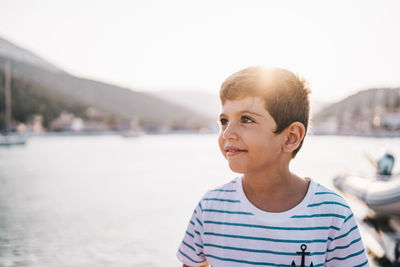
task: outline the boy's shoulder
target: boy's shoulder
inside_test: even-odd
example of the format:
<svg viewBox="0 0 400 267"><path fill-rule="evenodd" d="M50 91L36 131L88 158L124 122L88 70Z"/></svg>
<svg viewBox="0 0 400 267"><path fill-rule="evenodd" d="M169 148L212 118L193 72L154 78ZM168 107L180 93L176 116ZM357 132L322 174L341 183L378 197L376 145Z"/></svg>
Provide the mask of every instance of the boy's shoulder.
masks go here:
<svg viewBox="0 0 400 267"><path fill-rule="evenodd" d="M207 191L200 200L196 208L198 212L208 211L211 209L218 209L223 208L225 204L230 204L240 202L237 198L238 198L236 194L237 190L237 184L239 177L236 178L224 184Z"/></svg>
<svg viewBox="0 0 400 267"><path fill-rule="evenodd" d="M345 202L345 199L339 194L333 190L321 184L314 181L315 185L315 190L314 195L319 195L324 197L322 198L330 199L338 201Z"/></svg>
<svg viewBox="0 0 400 267"><path fill-rule="evenodd" d="M237 191L237 184L239 181L240 177L237 177L226 183L213 188L207 191L200 200L200 204L207 207L212 206L218 205L218 201L220 205L221 204L228 201L221 201L225 199L227 200L234 200L233 202L239 202L239 201L233 199L237 199L238 197L236 193Z"/></svg>
<svg viewBox="0 0 400 267"><path fill-rule="evenodd" d="M205 198L218 195L223 195L226 193L233 193L237 191L237 185L238 179L241 177L237 177L224 184L218 186L206 192L203 198Z"/></svg>
<svg viewBox="0 0 400 267"><path fill-rule="evenodd" d="M318 183L316 183L313 200L308 205L309 208L312 208L324 210L325 212L329 211L334 212L340 215L345 216L351 214L352 212L349 205L345 199L340 195L336 192Z"/></svg>

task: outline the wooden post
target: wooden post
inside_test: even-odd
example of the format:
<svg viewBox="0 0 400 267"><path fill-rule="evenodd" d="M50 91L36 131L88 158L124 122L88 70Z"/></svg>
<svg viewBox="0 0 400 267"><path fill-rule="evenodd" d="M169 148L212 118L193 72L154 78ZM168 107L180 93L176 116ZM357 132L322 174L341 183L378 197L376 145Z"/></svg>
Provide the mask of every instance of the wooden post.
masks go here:
<svg viewBox="0 0 400 267"><path fill-rule="evenodd" d="M11 65L9 60L7 60L5 64L5 119L6 131L10 130L12 126L12 118L11 99Z"/></svg>

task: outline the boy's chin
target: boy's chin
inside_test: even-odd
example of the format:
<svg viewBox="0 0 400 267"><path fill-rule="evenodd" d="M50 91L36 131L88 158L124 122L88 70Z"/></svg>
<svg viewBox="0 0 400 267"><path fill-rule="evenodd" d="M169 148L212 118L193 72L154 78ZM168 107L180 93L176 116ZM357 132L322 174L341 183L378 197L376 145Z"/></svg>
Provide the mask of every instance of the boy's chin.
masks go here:
<svg viewBox="0 0 400 267"><path fill-rule="evenodd" d="M230 169L233 171L233 172L242 174L246 172L246 168L243 167L245 166L239 166L236 164L229 164Z"/></svg>

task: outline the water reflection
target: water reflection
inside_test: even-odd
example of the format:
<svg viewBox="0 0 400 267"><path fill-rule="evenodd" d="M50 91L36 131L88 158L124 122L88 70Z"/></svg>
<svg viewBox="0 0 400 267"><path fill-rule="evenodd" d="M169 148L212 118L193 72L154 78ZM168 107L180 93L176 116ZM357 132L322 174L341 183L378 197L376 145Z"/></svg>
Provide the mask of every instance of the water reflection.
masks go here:
<svg viewBox="0 0 400 267"><path fill-rule="evenodd" d="M24 147L0 149L0 266L179 266L175 253L193 208L206 190L228 181L233 177L218 149L215 135L170 135L166 136L147 136L131 139L124 139L116 136L88 137L68 137L34 138ZM369 163L360 158L363 152L372 152L382 145L390 144L394 152L399 150L400 146L387 139L375 139L328 137L309 137L298 157L293 163L292 169L301 175L311 176L323 184L331 186L331 178L339 171L370 171Z"/></svg>

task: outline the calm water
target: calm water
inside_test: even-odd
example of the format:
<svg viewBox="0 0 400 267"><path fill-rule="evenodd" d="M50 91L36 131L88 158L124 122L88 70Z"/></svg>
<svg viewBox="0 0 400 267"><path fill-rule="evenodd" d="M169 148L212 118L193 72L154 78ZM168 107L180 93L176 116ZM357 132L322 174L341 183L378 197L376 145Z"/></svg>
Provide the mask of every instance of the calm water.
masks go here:
<svg viewBox="0 0 400 267"><path fill-rule="evenodd" d="M98 267L113 266L180 266L175 256L176 251L194 207L206 190L226 182L236 176L228 168L218 149L216 135L155 135L128 139L116 136L86 137L42 137L32 138L27 145L22 147L0 148L0 266L35 266L39 267L62 266L94 266ZM377 158L387 147L400 159L400 139L381 139L352 137L308 136L302 149L292 164L292 170L300 175L312 177L319 182L331 188L331 178L341 172L371 173L373 169L364 157L365 152ZM399 169L396 163L395 172Z"/></svg>

